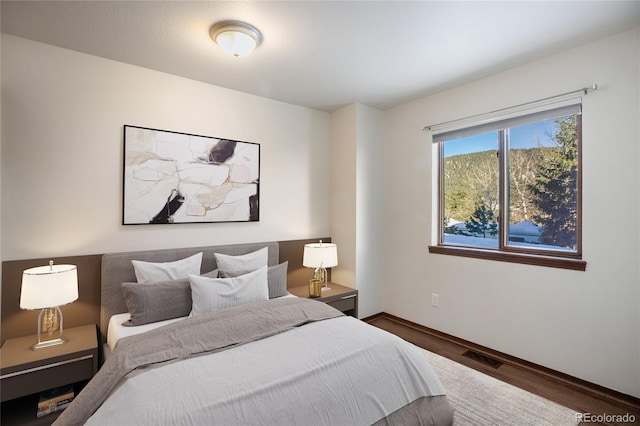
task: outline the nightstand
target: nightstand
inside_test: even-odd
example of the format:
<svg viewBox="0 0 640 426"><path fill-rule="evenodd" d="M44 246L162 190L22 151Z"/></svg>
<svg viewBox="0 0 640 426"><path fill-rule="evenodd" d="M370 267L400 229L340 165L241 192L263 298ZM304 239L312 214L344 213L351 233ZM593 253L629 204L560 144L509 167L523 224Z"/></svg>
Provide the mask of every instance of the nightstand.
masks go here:
<svg viewBox="0 0 640 426"><path fill-rule="evenodd" d="M64 344L33 350L32 347L37 340L36 335L6 340L0 349L0 395L2 403L2 424L49 424L57 417L55 413L39 418L36 415L39 392L61 386L81 382L85 383L94 376L98 368L98 346L97 329L95 325L88 325L79 327L64 329L63 335L68 341ZM81 389L75 389L76 395Z"/></svg>
<svg viewBox="0 0 640 426"><path fill-rule="evenodd" d="M313 299L323 302L341 311L346 314L358 318L358 290L340 285L335 283L330 282L327 284L330 289L322 292L322 296ZM288 291L292 294L298 297L309 298L309 286L301 286L299 287L289 288Z"/></svg>

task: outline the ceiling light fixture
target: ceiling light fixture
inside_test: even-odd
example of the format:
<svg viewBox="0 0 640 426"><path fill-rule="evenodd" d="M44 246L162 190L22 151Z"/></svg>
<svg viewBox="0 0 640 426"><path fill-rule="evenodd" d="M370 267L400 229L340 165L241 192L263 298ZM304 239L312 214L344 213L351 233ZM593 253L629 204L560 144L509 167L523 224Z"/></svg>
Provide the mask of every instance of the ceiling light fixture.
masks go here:
<svg viewBox="0 0 640 426"><path fill-rule="evenodd" d="M258 29L249 24L239 21L229 20L219 22L213 25L210 30L211 38L219 45L222 50L235 57L239 57L244 56L252 52L262 41L262 35Z"/></svg>

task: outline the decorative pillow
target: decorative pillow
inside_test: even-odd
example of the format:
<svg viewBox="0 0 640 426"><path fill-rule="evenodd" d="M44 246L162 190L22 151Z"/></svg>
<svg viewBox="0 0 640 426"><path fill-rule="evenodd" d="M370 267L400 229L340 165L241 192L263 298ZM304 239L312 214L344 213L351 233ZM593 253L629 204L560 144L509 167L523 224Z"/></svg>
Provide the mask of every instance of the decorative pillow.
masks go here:
<svg viewBox="0 0 640 426"><path fill-rule="evenodd" d="M271 299L284 296L288 294L287 287L287 282L288 260L278 265L268 267L267 279L268 283L269 299ZM227 278L231 277L224 271L220 271L220 278Z"/></svg>
<svg viewBox="0 0 640 426"><path fill-rule="evenodd" d="M228 277L236 277L251 272L268 265L268 247L243 255L236 256L217 253L214 254L217 266L223 276Z"/></svg>
<svg viewBox="0 0 640 426"><path fill-rule="evenodd" d="M192 307L191 291L189 277L180 279L149 283L122 283L122 288L126 305L130 314L130 319L121 325L125 326L136 326L190 315ZM218 269L202 275L204 277L214 278L218 276Z"/></svg>
<svg viewBox="0 0 640 426"><path fill-rule="evenodd" d="M238 306L243 304L269 300L269 294L267 282L267 267L263 266L257 270L237 277L225 278L209 278L192 275L189 276L191 287L192 307L191 316L195 316L220 309Z"/></svg>
<svg viewBox="0 0 640 426"><path fill-rule="evenodd" d="M163 281L183 278L187 278L190 274L199 275L201 266L203 253L201 252L187 258L181 260L170 262L155 263L136 260L131 261L133 265L136 278L138 283L146 283Z"/></svg>

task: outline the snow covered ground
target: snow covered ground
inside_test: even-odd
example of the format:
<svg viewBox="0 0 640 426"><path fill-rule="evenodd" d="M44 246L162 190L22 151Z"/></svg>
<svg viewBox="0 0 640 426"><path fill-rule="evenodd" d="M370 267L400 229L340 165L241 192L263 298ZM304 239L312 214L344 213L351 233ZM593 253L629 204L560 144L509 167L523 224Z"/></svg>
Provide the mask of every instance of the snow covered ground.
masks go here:
<svg viewBox="0 0 640 426"><path fill-rule="evenodd" d="M497 238L487 238L468 236L453 234L444 234L444 242L447 244L453 244L457 245L497 249L499 247ZM556 246L522 242L515 242L511 241L509 245L516 247L523 247L544 250L550 250L575 251L569 248L565 248Z"/></svg>

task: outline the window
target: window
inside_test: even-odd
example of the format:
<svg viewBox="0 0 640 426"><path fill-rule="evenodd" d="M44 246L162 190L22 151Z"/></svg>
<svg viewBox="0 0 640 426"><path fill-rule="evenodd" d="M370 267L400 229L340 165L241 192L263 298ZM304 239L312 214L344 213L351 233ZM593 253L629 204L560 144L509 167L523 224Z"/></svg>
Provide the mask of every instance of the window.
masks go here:
<svg viewBox="0 0 640 426"><path fill-rule="evenodd" d="M438 144L439 220L439 245L430 247L431 252L450 254L582 270L586 269L586 263L581 260L581 175L580 165L581 125L581 104L571 104L434 134L433 142Z"/></svg>

